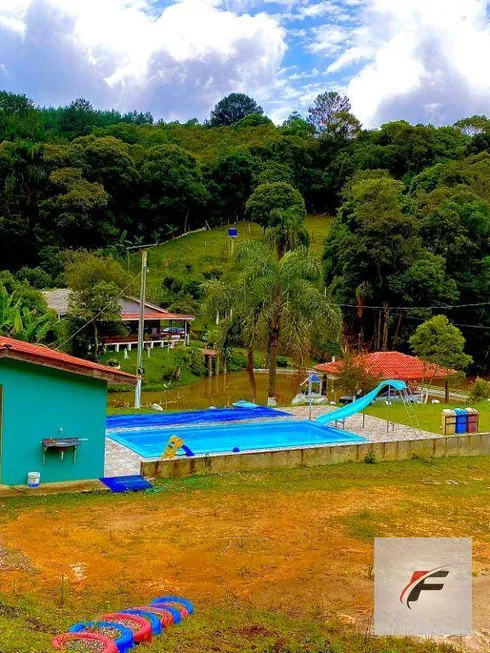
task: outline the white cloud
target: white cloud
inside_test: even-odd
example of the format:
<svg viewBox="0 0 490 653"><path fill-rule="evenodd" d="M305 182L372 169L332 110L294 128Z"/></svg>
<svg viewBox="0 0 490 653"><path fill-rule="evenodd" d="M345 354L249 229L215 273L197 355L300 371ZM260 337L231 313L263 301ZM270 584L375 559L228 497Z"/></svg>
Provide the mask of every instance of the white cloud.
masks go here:
<svg viewBox="0 0 490 653"><path fill-rule="evenodd" d="M490 106L490 80L487 63L490 57L490 29L487 14L488 0L367 0L362 16L362 26L354 30L351 36L351 44L329 67L330 72L337 72L348 66L365 60L363 66L350 80L347 91L352 101L354 111L366 126L375 126L387 120L402 118L417 122L451 123L461 117L475 113L488 113Z"/></svg>
<svg viewBox="0 0 490 653"><path fill-rule="evenodd" d="M78 96L86 96L100 106L146 109L169 118L206 115L211 105L226 93L237 90L258 93L274 85L286 50L284 30L274 18L260 12L253 16L229 11L222 0L180 0L158 11L150 0L0 0L0 63L9 73L9 83L13 90L27 92L40 102L67 102Z"/></svg>

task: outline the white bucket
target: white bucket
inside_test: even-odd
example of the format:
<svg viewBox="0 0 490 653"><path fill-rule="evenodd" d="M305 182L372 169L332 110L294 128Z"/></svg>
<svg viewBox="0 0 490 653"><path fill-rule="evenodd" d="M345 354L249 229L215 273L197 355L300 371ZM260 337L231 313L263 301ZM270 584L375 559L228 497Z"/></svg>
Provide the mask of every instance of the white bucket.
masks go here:
<svg viewBox="0 0 490 653"><path fill-rule="evenodd" d="M27 476L27 483L30 488L34 488L39 487L40 483L40 473L38 472L29 472Z"/></svg>

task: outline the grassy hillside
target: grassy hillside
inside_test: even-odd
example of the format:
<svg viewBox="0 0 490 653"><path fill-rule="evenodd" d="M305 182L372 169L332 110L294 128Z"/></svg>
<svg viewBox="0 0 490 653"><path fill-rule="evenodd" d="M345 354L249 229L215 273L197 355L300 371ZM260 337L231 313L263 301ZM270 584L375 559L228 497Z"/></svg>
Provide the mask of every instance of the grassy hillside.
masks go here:
<svg viewBox="0 0 490 653"><path fill-rule="evenodd" d="M165 301L165 297L162 289L162 281L165 276L169 276L188 281L194 280L203 281L203 272L214 267L219 267L223 272L223 278L233 278L234 270L228 228L234 226L238 228L238 237L235 242L235 246L246 240L260 240L264 238L263 232L260 226L254 223L245 222L237 225L227 225L207 231L190 234L154 248L149 251L148 298L156 302ZM311 237L311 249L318 257L322 255L324 238L328 235L333 218L322 216L307 216L306 225ZM140 263L139 254L134 254L130 260L130 268L133 273L137 273Z"/></svg>

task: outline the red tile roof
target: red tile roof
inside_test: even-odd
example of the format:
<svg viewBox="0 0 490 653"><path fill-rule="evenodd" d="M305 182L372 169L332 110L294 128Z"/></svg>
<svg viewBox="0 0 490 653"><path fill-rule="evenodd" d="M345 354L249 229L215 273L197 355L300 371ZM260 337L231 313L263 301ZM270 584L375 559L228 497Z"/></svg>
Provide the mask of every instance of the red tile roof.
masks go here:
<svg viewBox="0 0 490 653"><path fill-rule="evenodd" d="M54 350L42 345L33 344L6 337L0 336L0 358L7 358L20 360L34 364L50 367L77 374L98 378L111 383L129 385L136 385L136 376L121 371L114 368L82 359Z"/></svg>
<svg viewBox="0 0 490 653"><path fill-rule="evenodd" d="M191 315L187 315L165 312L160 312L152 312L154 313L146 312L143 319L148 320L158 320L162 321L177 320L185 320L190 321L195 319L195 317ZM130 312L125 312L121 313L121 320L134 321L139 320L139 313Z"/></svg>
<svg viewBox="0 0 490 653"><path fill-rule="evenodd" d="M358 360L364 362L367 370L372 374L378 378L385 379L397 379L404 380L441 379L456 373L455 370L445 368L429 363L423 361L416 357L394 351L395 352L376 352L360 356ZM342 361L334 361L336 362L323 363L316 366L315 369L328 374L335 375L340 373L343 365Z"/></svg>

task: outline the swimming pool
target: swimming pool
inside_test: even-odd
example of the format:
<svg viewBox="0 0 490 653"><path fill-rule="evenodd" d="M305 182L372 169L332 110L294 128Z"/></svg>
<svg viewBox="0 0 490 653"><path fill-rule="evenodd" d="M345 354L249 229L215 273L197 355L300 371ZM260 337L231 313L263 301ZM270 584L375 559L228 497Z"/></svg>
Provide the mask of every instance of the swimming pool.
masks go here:
<svg viewBox="0 0 490 653"><path fill-rule="evenodd" d="M177 434L196 455L223 453L230 453L237 448L242 451L309 446L314 445L365 442L361 436L310 421L291 420L289 421L208 426L183 428L145 429L125 430L121 432L109 432L108 437L126 446L141 456L147 458L160 458L170 437Z"/></svg>

